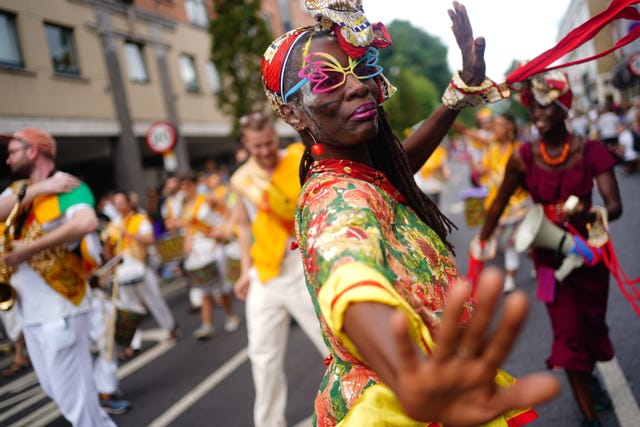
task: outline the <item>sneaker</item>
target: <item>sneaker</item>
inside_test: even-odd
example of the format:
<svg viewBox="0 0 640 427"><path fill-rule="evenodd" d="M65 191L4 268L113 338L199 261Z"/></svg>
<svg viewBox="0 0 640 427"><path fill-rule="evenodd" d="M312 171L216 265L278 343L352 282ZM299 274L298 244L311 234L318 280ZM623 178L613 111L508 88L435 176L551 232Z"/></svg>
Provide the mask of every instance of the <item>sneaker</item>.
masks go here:
<svg viewBox="0 0 640 427"><path fill-rule="evenodd" d="M105 399L100 399L101 406L107 413L112 414L122 414L126 412L131 408L131 404L128 400L115 398L113 395Z"/></svg>
<svg viewBox="0 0 640 427"><path fill-rule="evenodd" d="M215 335L215 332L213 327L208 325L203 325L197 329L193 332L193 335L196 339L203 340L211 338Z"/></svg>
<svg viewBox="0 0 640 427"><path fill-rule="evenodd" d="M515 280L512 276L505 276L505 279L503 287L503 292L505 293L509 293L515 290L516 289Z"/></svg>
<svg viewBox="0 0 640 427"><path fill-rule="evenodd" d="M595 375L591 375L590 388L592 395L593 404L596 411L607 411L613 408L612 402L606 390Z"/></svg>
<svg viewBox="0 0 640 427"><path fill-rule="evenodd" d="M227 317L225 321L224 328L225 332L230 333L232 333L236 331L239 327L241 321L239 317L235 315L232 315Z"/></svg>

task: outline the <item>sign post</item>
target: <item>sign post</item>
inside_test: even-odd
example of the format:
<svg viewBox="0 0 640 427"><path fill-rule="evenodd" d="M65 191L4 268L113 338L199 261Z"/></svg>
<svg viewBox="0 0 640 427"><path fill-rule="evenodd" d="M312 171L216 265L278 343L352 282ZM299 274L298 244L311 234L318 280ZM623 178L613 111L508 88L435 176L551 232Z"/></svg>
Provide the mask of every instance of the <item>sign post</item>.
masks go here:
<svg viewBox="0 0 640 427"><path fill-rule="evenodd" d="M155 121L149 128L146 135L146 142L149 149L153 152L163 156L164 166L167 171L172 172L177 169L177 162L175 153L173 150L177 141L177 132L173 125L165 121Z"/></svg>

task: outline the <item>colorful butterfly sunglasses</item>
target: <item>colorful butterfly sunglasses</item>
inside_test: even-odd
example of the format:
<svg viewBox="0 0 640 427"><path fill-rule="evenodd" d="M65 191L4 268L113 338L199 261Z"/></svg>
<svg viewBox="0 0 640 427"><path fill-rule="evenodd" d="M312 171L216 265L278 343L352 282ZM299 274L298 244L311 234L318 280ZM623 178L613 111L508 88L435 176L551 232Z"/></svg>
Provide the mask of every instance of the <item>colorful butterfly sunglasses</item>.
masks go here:
<svg viewBox="0 0 640 427"><path fill-rule="evenodd" d="M302 68L298 74L301 80L289 90L283 97L283 101L287 102L288 97L295 93L304 85L308 82L314 83L312 90L315 93L324 93L334 90L342 85L346 82L347 75L351 74L359 80L365 80L380 75L383 71L383 67L378 65L379 53L378 49L369 47L365 55L357 59L349 58L349 63L347 67L343 67L335 57L325 52L314 52L307 55L304 59Z"/></svg>

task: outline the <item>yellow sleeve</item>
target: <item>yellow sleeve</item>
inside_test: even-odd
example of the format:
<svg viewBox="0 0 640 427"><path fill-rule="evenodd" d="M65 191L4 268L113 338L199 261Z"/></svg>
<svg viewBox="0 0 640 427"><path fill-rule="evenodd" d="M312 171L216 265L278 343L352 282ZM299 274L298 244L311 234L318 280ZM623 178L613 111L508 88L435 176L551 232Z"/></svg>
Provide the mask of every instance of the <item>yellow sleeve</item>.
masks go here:
<svg viewBox="0 0 640 427"><path fill-rule="evenodd" d="M427 328L418 315L400 296L385 277L374 269L360 262L355 261L340 265L330 275L319 291L318 300L321 313L331 331L339 338L353 355L362 361L362 358L355 346L344 332L344 314L351 303L362 302L376 302L398 308L406 314L409 320L409 332L413 340L428 354L433 347L433 340Z"/></svg>

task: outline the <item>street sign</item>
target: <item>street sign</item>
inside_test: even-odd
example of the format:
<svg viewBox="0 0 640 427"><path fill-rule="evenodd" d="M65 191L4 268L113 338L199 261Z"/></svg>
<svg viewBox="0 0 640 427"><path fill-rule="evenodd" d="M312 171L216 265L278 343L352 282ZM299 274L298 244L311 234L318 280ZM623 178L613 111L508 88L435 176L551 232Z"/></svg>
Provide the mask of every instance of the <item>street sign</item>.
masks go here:
<svg viewBox="0 0 640 427"><path fill-rule="evenodd" d="M173 149L177 140L177 134L175 128L169 123L165 121L156 121L148 129L146 137L146 142L149 149L155 153L163 154Z"/></svg>
<svg viewBox="0 0 640 427"><path fill-rule="evenodd" d="M640 53L636 53L630 57L628 63L630 71L637 77L640 77Z"/></svg>

